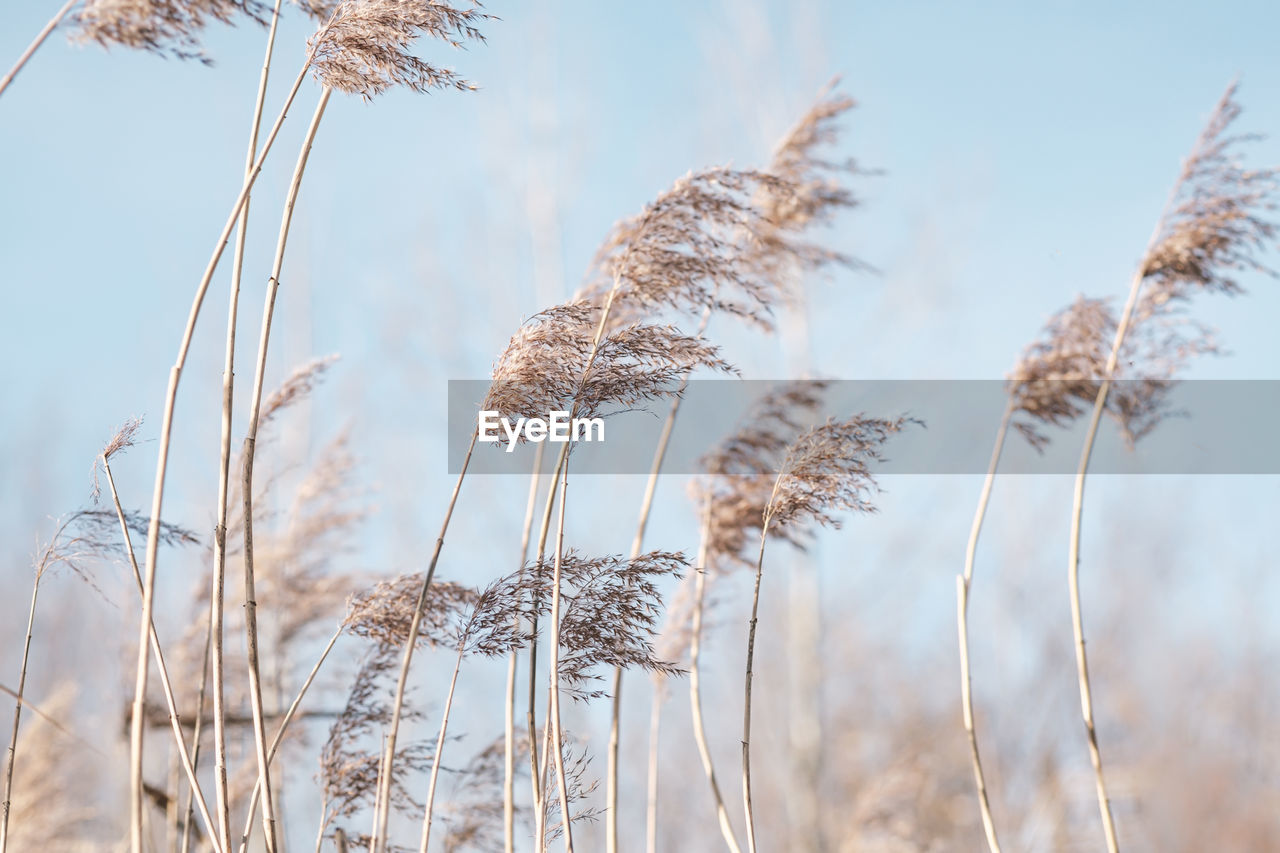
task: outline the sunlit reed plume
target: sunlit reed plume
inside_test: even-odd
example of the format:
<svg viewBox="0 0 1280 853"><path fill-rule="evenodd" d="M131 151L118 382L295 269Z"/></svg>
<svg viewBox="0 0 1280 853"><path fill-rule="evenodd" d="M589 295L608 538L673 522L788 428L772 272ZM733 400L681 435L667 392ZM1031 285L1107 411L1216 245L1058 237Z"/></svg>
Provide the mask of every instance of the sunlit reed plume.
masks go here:
<svg viewBox="0 0 1280 853"><path fill-rule="evenodd" d="M461 49L467 41L483 41L484 37L476 26L491 17L481 11L478 3L467 9L459 9L431 0L344 0L334 7L331 15L311 39L312 66L317 77L326 87L368 99L396 86L403 86L413 91L424 92L437 88L474 89L474 85L453 71L427 62L410 52L417 38L423 36L440 40Z"/></svg>

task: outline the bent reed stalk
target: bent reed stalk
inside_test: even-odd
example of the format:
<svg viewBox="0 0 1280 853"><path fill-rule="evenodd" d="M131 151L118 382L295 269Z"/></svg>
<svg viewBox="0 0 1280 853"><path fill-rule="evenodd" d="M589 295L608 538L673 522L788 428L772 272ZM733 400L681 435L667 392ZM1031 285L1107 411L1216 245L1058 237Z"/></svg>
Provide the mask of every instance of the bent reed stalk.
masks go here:
<svg viewBox="0 0 1280 853"><path fill-rule="evenodd" d="M340 626L331 637L301 686L297 694L279 723L268 752L267 758L268 764L273 761L288 727L293 720L302 701L309 690L323 664L341 636L344 629ZM246 853L248 842L262 790L260 777L255 782L251 795L238 853Z"/></svg>
<svg viewBox="0 0 1280 853"><path fill-rule="evenodd" d="M210 667L213 684L215 771L215 782L219 824L224 852L230 852L230 801L227 776L227 752L225 714L224 637L226 542L229 507L235 351L239 297L251 199L246 195L237 226L229 298L222 389L217 517L214 536L214 565L211 579L210 602ZM279 18L281 0L276 0L267 36L264 60L260 74L246 157L246 181L251 173L257 154L258 140Z"/></svg>
<svg viewBox="0 0 1280 853"><path fill-rule="evenodd" d="M679 388L674 395L660 434L647 480L630 554L631 559L636 559L642 551L645 533L652 510L657 485L683 397L691 375L692 369L683 375ZM614 670L611 725L608 749L606 825L606 839L610 853L617 853L617 823L621 704L623 669L617 666ZM709 304L703 311L694 338L701 338L709 325L712 310ZM655 776L658 764L655 755L650 755L649 774ZM654 845L654 830L646 829L647 849ZM650 799L656 797L656 779L649 782L651 792ZM657 808L652 802L648 808L651 812ZM650 727L656 729L659 723L652 721ZM655 737L650 744L657 744Z"/></svg>
<svg viewBox="0 0 1280 853"><path fill-rule="evenodd" d="M176 744L180 764L186 776L193 800L199 811L210 846L217 847L219 837L196 773L194 762L187 746L176 704L175 696L154 622L150 627L149 638L151 652L155 656L160 683L167 707L170 725ZM140 595L143 589L143 580L131 539L125 513L121 504L108 458L106 452L100 456L101 462L119 524L127 557L135 577Z"/></svg>
<svg viewBox="0 0 1280 853"><path fill-rule="evenodd" d="M1158 245L1166 223L1198 153L1208 143L1213 125L1212 120L1198 138L1169 194L1133 276L1093 406L1074 481L1068 552L1068 582L1082 719L1085 726L1095 783L1095 790L1108 853L1119 853L1119 844L1103 769L1103 763L1094 720L1092 691L1085 642L1079 579L1079 562L1085 481L1094 445L1123 345L1133 319L1152 254ZM1234 87L1233 82L1219 106L1228 102Z"/></svg>
<svg viewBox="0 0 1280 853"><path fill-rule="evenodd" d="M332 90L326 86L322 91L302 145L287 195L271 274L267 288L257 358L248 429L244 442L242 480L244 549L245 624L250 703L259 773L265 841L268 853L275 853L278 847L272 789L270 780L259 665L253 543L253 470L257 434L260 416L270 332L288 235L302 179L312 146Z"/></svg>
<svg viewBox="0 0 1280 853"><path fill-rule="evenodd" d="M160 432L150 520L146 546L143 599L139 633L139 653L135 683L130 736L130 841L132 853L142 853L143 785L142 781L143 735L142 714L147 681L148 633L153 614L155 585L161 517L178 388L203 302L215 271L243 207L309 70L313 52L309 50L302 68L297 76L249 174L245 179L196 290L175 361L170 370Z"/></svg>
<svg viewBox="0 0 1280 853"><path fill-rule="evenodd" d="M444 541L479 434L478 426L471 436L459 474L454 486L418 597L406 638L386 736L383 759L385 766L380 774L375 801L375 820L370 847L373 853L386 853L391 787L393 778L392 769L408 678L422 616Z"/></svg>
<svg viewBox="0 0 1280 853"><path fill-rule="evenodd" d="M515 700L516 678L519 654L517 649L509 655L504 712L504 760L503 805L504 853L514 853L514 836L515 718ZM534 516L541 478L541 468L546 444L540 442L535 450L525 515L522 528L520 565L522 572L527 561ZM530 742L532 748L532 734Z"/></svg>
<svg viewBox="0 0 1280 853"><path fill-rule="evenodd" d="M719 829L730 853L742 853L731 823L717 780L706 732L701 697L701 653L703 618L705 606L706 574L709 569L709 553L712 497L709 493L705 500L695 580L695 600L693 610L689 651L690 659L689 686L693 735L697 746L701 763L715 802Z"/></svg>
<svg viewBox="0 0 1280 853"><path fill-rule="evenodd" d="M970 749L970 756L986 840L991 853L1001 853L988 795L977 739L972 698L967 613L978 542L1007 434L1015 409L1015 402L1011 399L1005 410L998 428L989 467L984 480L967 545L963 573L957 577L957 617L963 721Z"/></svg>
<svg viewBox="0 0 1280 853"><path fill-rule="evenodd" d="M42 29L9 71L0 80L0 96L6 90L13 80L44 42L70 11L81 0L68 0Z"/></svg>
<svg viewBox="0 0 1280 853"><path fill-rule="evenodd" d="M10 741L7 748L5 778L3 793L3 801L0 805L0 853L6 853L7 847L12 796L14 767L21 717L21 710L25 703L25 690L39 589L46 565L44 559L38 567L33 585L18 682L14 697L16 701Z"/></svg>

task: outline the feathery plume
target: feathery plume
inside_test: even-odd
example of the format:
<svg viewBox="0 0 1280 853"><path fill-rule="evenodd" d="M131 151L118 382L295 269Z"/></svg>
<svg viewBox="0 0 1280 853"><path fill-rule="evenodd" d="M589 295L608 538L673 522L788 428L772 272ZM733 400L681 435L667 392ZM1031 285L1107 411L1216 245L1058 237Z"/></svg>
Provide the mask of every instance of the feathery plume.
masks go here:
<svg viewBox="0 0 1280 853"><path fill-rule="evenodd" d="M499 849L503 843L503 811L502 790L505 754L505 736L501 736L488 744L463 767L458 770L455 794L448 805L447 814L442 818L448 827L443 844L445 853L462 853L466 851L491 851ZM528 751L527 738L517 739L515 760L519 763Z"/></svg>
<svg viewBox="0 0 1280 853"><path fill-rule="evenodd" d="M391 710L382 698L386 692L386 682L396 671L398 646L378 643L366 656L357 672L343 709L332 725L321 755L320 779L324 804L324 828L354 815L372 803L382 761L381 749L369 749L369 741L378 742L377 734L390 720ZM425 771L433 760L425 743L415 743L398 750L393 770L392 805L408 815L422 808L409 794L406 780L413 774ZM402 713L406 719L418 719L422 714L407 706ZM353 841L357 835L346 833Z"/></svg>
<svg viewBox="0 0 1280 853"><path fill-rule="evenodd" d="M635 216L616 224L592 263L594 274L578 297L603 305L614 292L610 323L623 324L666 311L697 316L707 309L726 313L767 329L772 329L771 309L780 299L778 285L753 250L766 230L775 229L757 201L768 199L773 206L795 197L797 187L780 177L761 171L716 167L684 175Z"/></svg>
<svg viewBox="0 0 1280 853"><path fill-rule="evenodd" d="M574 742L567 731L560 741L566 770L568 800L571 814L571 823L588 822L597 820L602 810L594 806L586 805L575 810L574 806L584 801L597 789L598 781L587 779L590 768L590 755L585 744ZM548 816L545 839L548 843L562 836L565 828L559 799L551 798L548 804Z"/></svg>
<svg viewBox="0 0 1280 853"><path fill-rule="evenodd" d="M1261 272L1275 277L1277 270L1262 263L1257 256L1277 236L1277 224L1264 218L1265 213L1276 210L1275 194L1280 187L1280 170L1273 168L1245 169L1238 160L1240 145L1263 138L1257 135L1227 135L1242 110L1235 98L1237 86L1234 82L1219 101L1192 154L1184 165L1175 196L1175 206L1162 223L1158 238L1144 260L1142 272L1145 295L1137 313L1140 318L1170 301L1182 300L1196 292L1241 293L1235 274L1242 272Z"/></svg>
<svg viewBox="0 0 1280 853"><path fill-rule="evenodd" d="M842 524L837 512L848 511L865 513L877 511L868 496L879 489L870 469L870 464L883 459L881 447L888 438L909 424L921 422L905 417L890 420L860 416L832 421L804 432L789 448L765 513L765 524L768 529L796 524L816 524L838 528Z"/></svg>
<svg viewBox="0 0 1280 853"><path fill-rule="evenodd" d="M705 474L691 483L691 495L696 505L709 513L707 535L708 569L726 570L735 565L745 567L753 565L755 556L748 553L759 533L777 474L787 448L812 418L820 406L829 383L819 380L803 380L785 383L769 390L754 403L737 430L699 462ZM805 544L803 539L786 527L770 532L797 546Z"/></svg>
<svg viewBox="0 0 1280 853"><path fill-rule="evenodd" d="M484 41L477 24L492 17L481 12L478 3L468 9L457 9L437 0L343 0L334 7L332 14L309 41L313 72L324 86L351 94L360 94L366 101L394 86L401 85L417 93L442 88L473 90L475 86L454 72L423 60L409 52L419 35L435 38L461 49L466 41Z"/></svg>
<svg viewBox="0 0 1280 853"><path fill-rule="evenodd" d="M782 139L765 171L785 182L785 193L770 192L767 185L755 201L763 212L764 222L753 250L756 262L781 287L796 278L789 273L794 267L808 272L833 263L860 269L870 269L867 265L845 254L802 239L799 235L816 225L828 224L840 210L851 209L860 204L855 195L841 180L842 174L863 174L854 160L832 161L822 156L821 150L835 144L839 138L839 121L857 104L852 97L834 92L838 79L832 81L816 102ZM795 296L784 289L780 294L785 300Z"/></svg>
<svg viewBox="0 0 1280 853"><path fill-rule="evenodd" d="M353 598L344 625L350 633L373 641L382 646L400 649L408 637L422 582L422 574L415 573L380 582ZM431 585L425 606L421 610L417 641L429 645L448 645L455 636L459 615L475 601L475 590L457 583L437 582Z"/></svg>
<svg viewBox="0 0 1280 853"><path fill-rule="evenodd" d="M549 411L574 411L578 417L597 417L636 407L645 402L673 396L683 376L697 367L724 372L733 370L719 355L719 349L701 338L685 335L672 326L637 323L618 325L606 331L591 357L602 309L585 301L572 301L533 315L513 337L496 362L483 407L507 417L545 417Z"/></svg>
<svg viewBox="0 0 1280 853"><path fill-rule="evenodd" d="M672 675L682 672L676 665L657 658L651 644L658 625L662 599L657 583L665 578L679 577L688 565L682 554L654 551L630 560L616 556L586 558L571 548L564 553L561 564L563 610L560 629L560 673L562 688L576 699L585 700L606 695L590 685L601 677L594 672L599 667L635 668ZM541 586L540 603L550 599L554 559L549 558L527 565L525 574Z"/></svg>
<svg viewBox="0 0 1280 853"><path fill-rule="evenodd" d="M182 59L195 59L208 65L212 62L204 53L199 40L200 35L212 19L229 25L242 15L261 24L271 9L260 0L86 0L74 19L79 30L75 38L81 41L94 41L105 47L117 45Z"/></svg>

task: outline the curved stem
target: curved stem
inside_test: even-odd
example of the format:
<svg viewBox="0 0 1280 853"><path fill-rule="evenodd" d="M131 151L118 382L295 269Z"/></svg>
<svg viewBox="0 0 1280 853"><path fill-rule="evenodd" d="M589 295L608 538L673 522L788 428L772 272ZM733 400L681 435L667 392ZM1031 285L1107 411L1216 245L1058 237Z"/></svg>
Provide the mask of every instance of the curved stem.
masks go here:
<svg viewBox="0 0 1280 853"><path fill-rule="evenodd" d="M541 577L539 583L535 584L535 598L532 609L532 627L529 654L529 682L528 705L526 716L530 746L530 762L531 784L535 809L535 836L536 850L542 850L545 842L545 788L543 781L545 774L545 748L550 742L550 729L545 728L544 749L540 760L536 722L536 709L537 687L536 675L538 627L538 616L541 606ZM545 554L545 549L558 493L557 485L567 454L567 444L558 455L543 511L535 557L535 570L540 573Z"/></svg>
<svg viewBox="0 0 1280 853"><path fill-rule="evenodd" d="M193 759L188 750L177 709L175 696L164 659L157 631L152 622L149 633L151 652L155 657L161 685L167 707L171 729L176 742L179 761L186 775L194 803L198 807L210 845L216 847L218 837L212 817L200 786ZM129 533L129 529L107 456L100 457L122 535L127 557L132 568L139 591L142 592L142 577ZM170 800L176 803L176 796ZM198 743L198 726L196 739Z"/></svg>
<svg viewBox="0 0 1280 853"><path fill-rule="evenodd" d="M39 587L45 567L43 563L37 570L33 586L28 618L26 637L24 642L19 679L15 693L15 708L10 741L7 749L6 764L2 809L0 809L0 853L7 852L8 828L11 805L13 778L22 707L25 703L25 688Z"/></svg>
<svg viewBox="0 0 1280 853"><path fill-rule="evenodd" d="M658 776L661 723L662 709L667 697L665 687L660 680L663 676L655 676L650 721L648 764L647 806L646 815L646 853L657 853L657 837L659 782Z"/></svg>
<svg viewBox="0 0 1280 853"><path fill-rule="evenodd" d="M1068 579L1082 716L1086 729L1099 809L1109 853L1118 853L1119 845L1103 771L1103 765L1094 721L1092 692L1086 652L1079 581L1079 561L1085 482L1093 449L1122 349L1132 323L1151 254L1158 245L1168 217L1202 150L1212 139L1214 124L1212 119L1201 132L1172 187L1133 277L1095 400L1075 478L1068 555ZM1222 97L1213 113L1220 116L1234 88L1234 82Z"/></svg>
<svg viewBox="0 0 1280 853"><path fill-rule="evenodd" d="M568 476L568 462L567 454L562 468L551 608L550 724L553 742L551 748L554 754L556 776L561 805L561 814L565 853L573 853L572 821L563 753L563 736L560 713L559 662L562 569Z"/></svg>
<svg viewBox="0 0 1280 853"><path fill-rule="evenodd" d="M632 561L640 555L648 522L651 515L657 485L685 390L688 386L690 373L686 371L674 396L657 444L648 477L630 553ZM609 853L617 852L620 730L623 669L615 666L613 678L611 727L608 751L606 823L606 839ZM703 312L694 337L701 337L709 324L712 312L709 305ZM656 761L650 769L652 774L657 772ZM650 785L657 785L651 780Z"/></svg>
<svg viewBox="0 0 1280 853"><path fill-rule="evenodd" d="M223 643L224 632L226 544L228 516L234 387L234 368L238 305L251 198L246 194L237 223L229 300L222 389L221 424L217 516L214 540L214 566L211 580L210 601L211 674L213 679L215 778L218 817L223 849L230 852L230 802L227 774L227 751L225 717L225 687ZM247 148L245 173L248 180L255 162L271 62L278 25L281 0L276 0L268 33Z"/></svg>
<svg viewBox="0 0 1280 853"><path fill-rule="evenodd" d="M384 755L386 766L380 776L376 797L374 832L370 847L372 853L382 853L386 850L390 805L390 796L395 749L409 673L423 611L427 604L429 591L446 535L478 436L478 429L473 432L441 526L423 582L406 638L393 702L391 719L386 736Z"/></svg>
<svg viewBox="0 0 1280 853"><path fill-rule="evenodd" d="M514 853L514 817L515 739L515 705L516 673L518 665L518 652L514 651L509 655L504 712L505 751L504 756L504 805L503 814L504 836L504 853ZM545 444L540 442L536 447L522 532L520 565L522 574L527 561Z"/></svg>
<svg viewBox="0 0 1280 853"><path fill-rule="evenodd" d="M343 632L344 628L340 627L331 637L279 724L268 752L268 763L273 761L288 727L294 718L301 703L326 659ZM245 853L262 790L260 779L255 781L248 808L239 848L240 853Z"/></svg>
<svg viewBox="0 0 1280 853"><path fill-rule="evenodd" d="M749 625L745 675L743 735L742 739L743 797L747 840L749 853L755 853L756 847L751 791L750 768L750 739L754 648L757 628L760 591L769 518L766 514L763 526L754 582L751 614Z"/></svg>
<svg viewBox="0 0 1280 853"><path fill-rule="evenodd" d="M461 641L442 713L442 719L432 763L422 831L418 853L427 853L433 812L433 806L450 713L454 697L459 674L465 651L465 644Z"/></svg>
<svg viewBox="0 0 1280 853"><path fill-rule="evenodd" d="M702 627L705 604L706 578L710 520L710 498L708 498L703 513L701 540L695 579L695 602L692 617L690 648L690 669L689 676L692 728L702 765L714 798L720 831L730 853L742 853L734 833L716 777L705 728L700 690L700 660Z"/></svg>
<svg viewBox="0 0 1280 853"><path fill-rule="evenodd" d="M48 37L79 0L68 0L39 33L10 70L0 80L0 95L4 92L16 76Z"/></svg>
<svg viewBox="0 0 1280 853"><path fill-rule="evenodd" d="M206 641L202 657L201 677L197 696L196 715L193 728L191 761L193 769L198 773L210 666L209 662L212 643L212 623L206 629ZM187 792L187 801L183 811L183 825L179 849L179 853L189 853L191 838L191 828L194 818L194 790L189 788ZM221 850L221 836L211 840L212 847L216 850Z"/></svg>
<svg viewBox="0 0 1280 853"><path fill-rule="evenodd" d="M271 327L290 225L302 179L314 139L331 93L327 87L322 91L303 143L286 198L273 266L267 289L258 350L248 429L244 444L242 482L244 549L245 629L246 634L249 693L262 802L263 826L267 852L274 853L279 848L264 719L259 659L253 540L253 469Z"/></svg>
<svg viewBox="0 0 1280 853"><path fill-rule="evenodd" d="M196 291L174 365L170 369L159 439L155 479L146 548L142 613L140 621L139 649L133 701L130 737L130 787L131 799L130 836L132 853L142 853L143 790L142 786L143 726L142 716L148 673L148 635L154 608L154 591L163 499L178 387L203 301L215 270L244 204L309 69L312 56L309 52L304 63L250 173L245 180Z"/></svg>
<svg viewBox="0 0 1280 853"><path fill-rule="evenodd" d="M991 853L1001 853L981 762L975 726L971 687L967 610L979 536L982 528L1004 443L1014 410L1012 398L1006 407L998 430L990 462L980 495L967 546L963 574L957 578L957 621L960 658L961 692L964 725L969 743L971 761L986 840Z"/></svg>

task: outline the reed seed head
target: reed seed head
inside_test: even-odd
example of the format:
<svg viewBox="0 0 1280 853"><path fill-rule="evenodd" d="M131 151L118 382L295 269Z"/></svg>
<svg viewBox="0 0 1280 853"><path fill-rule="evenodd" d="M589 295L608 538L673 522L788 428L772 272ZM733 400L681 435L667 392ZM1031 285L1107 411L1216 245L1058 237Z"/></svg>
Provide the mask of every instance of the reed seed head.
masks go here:
<svg viewBox="0 0 1280 853"><path fill-rule="evenodd" d="M472 91L476 87L453 71L427 62L411 52L417 39L423 36L443 41L455 48L463 48L467 41L483 41L484 37L476 26L491 17L481 11L478 3L461 10L437 0L340 0L327 20L309 41L311 67L322 85L369 100L394 86L403 86L417 93L443 88Z"/></svg>
<svg viewBox="0 0 1280 853"><path fill-rule="evenodd" d="M270 11L270 7L259 0L85 0L75 17L77 32L74 37L81 41L94 41L105 47L118 45L182 59L194 59L207 64L211 62L202 50L199 37L212 19L230 25L240 15L261 23Z"/></svg>

